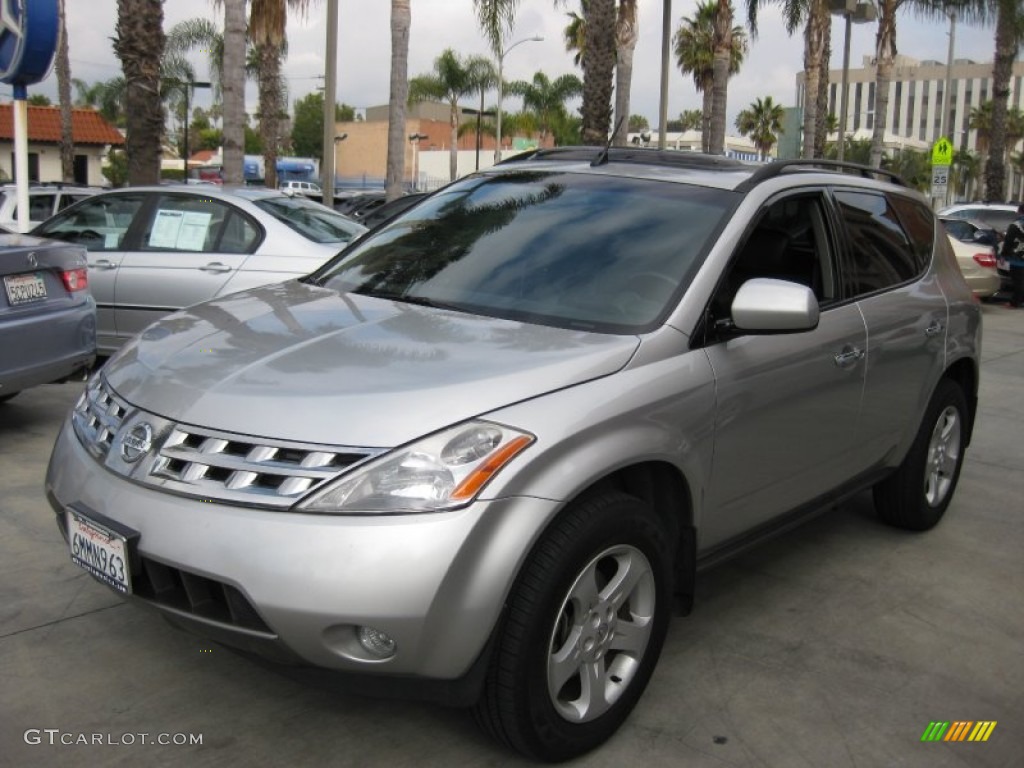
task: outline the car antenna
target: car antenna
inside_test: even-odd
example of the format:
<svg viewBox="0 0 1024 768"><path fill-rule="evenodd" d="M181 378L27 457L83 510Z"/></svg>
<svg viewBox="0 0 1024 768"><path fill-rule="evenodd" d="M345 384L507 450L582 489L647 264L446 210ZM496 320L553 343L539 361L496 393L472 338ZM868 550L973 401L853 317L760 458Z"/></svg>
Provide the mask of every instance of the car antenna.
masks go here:
<svg viewBox="0 0 1024 768"><path fill-rule="evenodd" d="M606 144L600 153L590 163L591 167L597 167L608 162L609 151L621 125L625 117L623 115L619 120L615 127L615 129L610 135Z"/></svg>

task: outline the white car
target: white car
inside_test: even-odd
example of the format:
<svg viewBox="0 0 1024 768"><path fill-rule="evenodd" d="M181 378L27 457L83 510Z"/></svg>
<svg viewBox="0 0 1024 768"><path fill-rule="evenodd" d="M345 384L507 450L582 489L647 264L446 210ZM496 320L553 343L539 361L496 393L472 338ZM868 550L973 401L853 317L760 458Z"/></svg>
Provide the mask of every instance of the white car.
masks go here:
<svg viewBox="0 0 1024 768"><path fill-rule="evenodd" d="M940 218L973 219L983 222L994 228L1001 240L1005 233L1008 226L1018 217L1017 206L1013 204L976 202L951 205L937 212Z"/></svg>
<svg viewBox="0 0 1024 768"><path fill-rule="evenodd" d="M301 195L321 199L323 194L321 186L315 182L290 180L281 183L279 189L286 194Z"/></svg>
<svg viewBox="0 0 1024 768"><path fill-rule="evenodd" d="M57 184L31 185L28 191L29 201L29 223L26 232L42 223L58 212L77 202L101 191L99 187ZM17 188L15 184L7 184L0 186L0 227L11 232L18 232Z"/></svg>

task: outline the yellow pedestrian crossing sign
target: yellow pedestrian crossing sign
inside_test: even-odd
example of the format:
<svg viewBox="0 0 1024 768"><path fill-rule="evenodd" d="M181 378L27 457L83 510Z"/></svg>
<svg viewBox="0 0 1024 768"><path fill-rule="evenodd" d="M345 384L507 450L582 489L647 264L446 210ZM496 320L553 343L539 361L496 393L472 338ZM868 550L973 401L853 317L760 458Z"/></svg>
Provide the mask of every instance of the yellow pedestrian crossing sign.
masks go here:
<svg viewBox="0 0 1024 768"><path fill-rule="evenodd" d="M932 166L948 166L952 164L953 156L953 147L950 141L944 137L940 137L934 144L932 150Z"/></svg>

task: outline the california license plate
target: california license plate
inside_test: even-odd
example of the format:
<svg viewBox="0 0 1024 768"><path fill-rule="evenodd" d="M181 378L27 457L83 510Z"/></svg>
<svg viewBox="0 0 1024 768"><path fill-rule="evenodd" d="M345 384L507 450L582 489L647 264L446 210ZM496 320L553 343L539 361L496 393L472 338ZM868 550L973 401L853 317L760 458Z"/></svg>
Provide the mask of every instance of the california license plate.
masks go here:
<svg viewBox="0 0 1024 768"><path fill-rule="evenodd" d="M4 276L4 283L9 303L13 306L38 301L46 299L47 295L45 283L41 275L35 274L22 274L24 275Z"/></svg>
<svg viewBox="0 0 1024 768"><path fill-rule="evenodd" d="M68 540L72 562L81 567L98 579L122 593L130 594L132 590L130 566L131 559L130 544L127 537L73 509L68 508L66 514Z"/></svg>

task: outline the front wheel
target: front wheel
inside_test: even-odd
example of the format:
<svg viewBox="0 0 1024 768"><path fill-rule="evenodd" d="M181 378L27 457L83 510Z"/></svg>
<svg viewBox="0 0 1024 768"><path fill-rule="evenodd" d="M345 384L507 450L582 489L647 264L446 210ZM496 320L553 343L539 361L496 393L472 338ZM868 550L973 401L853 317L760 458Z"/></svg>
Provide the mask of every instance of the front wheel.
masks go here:
<svg viewBox="0 0 1024 768"><path fill-rule="evenodd" d="M911 449L897 471L874 487L874 500L880 519L889 524L911 530L928 530L937 524L951 501L963 463L968 428L966 399L960 386L945 378L937 386Z"/></svg>
<svg viewBox="0 0 1024 768"><path fill-rule="evenodd" d="M605 741L623 722L643 692L659 656L668 625L670 598L671 558L664 529L652 511L638 499L621 493L610 493L581 502L568 509L532 551L511 594L482 697L476 708L477 719L490 734L532 757L549 761L565 760L587 752Z"/></svg>

